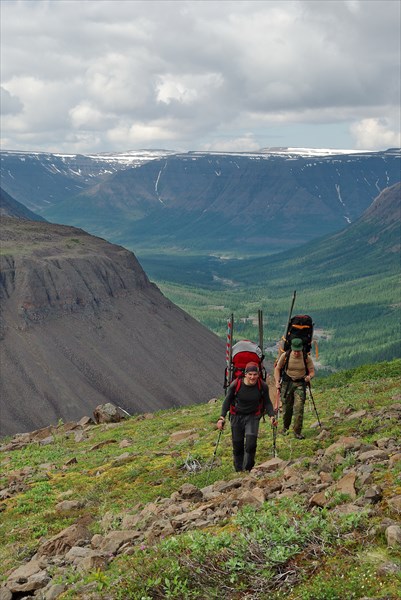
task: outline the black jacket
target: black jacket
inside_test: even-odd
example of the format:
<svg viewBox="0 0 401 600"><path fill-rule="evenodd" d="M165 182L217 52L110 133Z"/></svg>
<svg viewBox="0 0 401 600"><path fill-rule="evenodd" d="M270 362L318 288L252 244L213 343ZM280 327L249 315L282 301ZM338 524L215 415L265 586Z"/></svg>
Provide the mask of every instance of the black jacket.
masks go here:
<svg viewBox="0 0 401 600"><path fill-rule="evenodd" d="M261 415L266 413L270 416L274 416L274 410L269 395L269 390L267 384L263 381L259 380L255 385L250 386L245 384L242 379L239 388L237 379L232 382L228 388L225 399L222 406L221 416L225 417L228 411L232 414L248 414Z"/></svg>

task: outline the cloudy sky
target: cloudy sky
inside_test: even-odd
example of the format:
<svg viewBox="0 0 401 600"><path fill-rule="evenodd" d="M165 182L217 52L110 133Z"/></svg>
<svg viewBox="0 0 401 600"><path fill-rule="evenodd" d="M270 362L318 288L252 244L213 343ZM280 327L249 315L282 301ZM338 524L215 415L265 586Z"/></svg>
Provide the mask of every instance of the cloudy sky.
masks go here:
<svg viewBox="0 0 401 600"><path fill-rule="evenodd" d="M203 0L1 0L1 140L3 149L79 153L103 152L155 148L185 151L194 150L244 151L276 146L381 150L400 145L400 0L261 0L255 1Z"/></svg>

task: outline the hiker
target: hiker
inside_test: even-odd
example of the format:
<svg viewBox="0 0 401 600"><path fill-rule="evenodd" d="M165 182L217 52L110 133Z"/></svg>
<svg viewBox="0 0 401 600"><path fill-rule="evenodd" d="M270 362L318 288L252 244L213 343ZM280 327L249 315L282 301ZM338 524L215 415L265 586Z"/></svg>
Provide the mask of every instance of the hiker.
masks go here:
<svg viewBox="0 0 401 600"><path fill-rule="evenodd" d="M244 376L234 380L229 386L222 406L221 415L217 422L217 429L222 430L225 424L225 417L228 411L230 412L230 419L232 439L234 467L236 471L249 471L254 467L260 418L267 412L273 426L277 425L274 410L270 398L267 384L261 379L258 364L254 362L246 363Z"/></svg>
<svg viewBox="0 0 401 600"><path fill-rule="evenodd" d="M306 398L306 388L315 374L314 365L312 359L309 354L304 355L303 348L303 341L299 338L292 338L290 351L282 354L279 359L274 370L275 384L279 394L282 390L281 398L283 413L283 428L282 433L287 436L291 423L294 416L293 429L295 438L300 439L304 439L302 432L304 409Z"/></svg>

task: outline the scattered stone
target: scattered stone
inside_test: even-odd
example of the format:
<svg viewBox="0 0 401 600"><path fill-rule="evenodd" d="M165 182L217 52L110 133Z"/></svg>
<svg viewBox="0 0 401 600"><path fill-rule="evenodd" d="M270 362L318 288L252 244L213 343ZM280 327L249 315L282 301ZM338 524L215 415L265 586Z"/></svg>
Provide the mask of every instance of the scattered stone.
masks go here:
<svg viewBox="0 0 401 600"><path fill-rule="evenodd" d="M326 439L330 437L330 433L326 429L322 429L317 437L318 440L321 441Z"/></svg>
<svg viewBox="0 0 401 600"><path fill-rule="evenodd" d="M398 495L388 500L388 503L392 509L396 511L397 513L401 513L401 495Z"/></svg>
<svg viewBox="0 0 401 600"><path fill-rule="evenodd" d="M257 465L255 468L256 472L261 471L269 472L273 472L285 467L288 463L280 458L276 457Z"/></svg>
<svg viewBox="0 0 401 600"><path fill-rule="evenodd" d="M315 506L323 508L327 503L328 499L325 492L321 491L322 492L315 493L309 500L309 504L311 507Z"/></svg>
<svg viewBox="0 0 401 600"><path fill-rule="evenodd" d="M7 588L14 594L25 592L33 592L46 586L50 579L47 571L42 568L42 564L37 560L31 560L31 561L19 567L11 574L7 580Z"/></svg>
<svg viewBox="0 0 401 600"><path fill-rule="evenodd" d="M77 443L79 443L89 438L88 437L88 436L84 430L79 430L74 432L74 441Z"/></svg>
<svg viewBox="0 0 401 600"><path fill-rule="evenodd" d="M352 420L356 419L360 419L366 416L367 415L367 411L365 410L360 410L358 411L347 415L345 420L349 421Z"/></svg>
<svg viewBox="0 0 401 600"><path fill-rule="evenodd" d="M38 557L45 556L64 555L74 546L79 545L79 542L88 543L91 537L91 536L87 527L81 524L73 524L62 531L58 534L42 544L39 548L37 553Z"/></svg>
<svg viewBox="0 0 401 600"><path fill-rule="evenodd" d="M86 427L86 426L94 424L94 422L91 417L87 416L83 416L78 422L78 425L82 427Z"/></svg>
<svg viewBox="0 0 401 600"><path fill-rule="evenodd" d="M175 442L179 442L185 440L187 441L191 439L193 440L198 439L198 435L194 429L190 429L192 430L179 431L174 433L170 435L170 441Z"/></svg>
<svg viewBox="0 0 401 600"><path fill-rule="evenodd" d="M121 530L117 531L112 531L107 534L102 541L98 549L105 553L117 554L120 547L127 542L131 542L140 537L140 533L138 531L128 530Z"/></svg>
<svg viewBox="0 0 401 600"><path fill-rule="evenodd" d="M182 485L178 491L179 495L184 499L186 499L194 501L201 501L203 497L203 494L201 490L192 484L187 483Z"/></svg>
<svg viewBox="0 0 401 600"><path fill-rule="evenodd" d="M102 448L108 445L117 443L117 441L113 439L108 439L110 440L105 440L96 444L90 448L90 451L94 451Z"/></svg>
<svg viewBox="0 0 401 600"><path fill-rule="evenodd" d="M61 512L65 512L75 510L77 510L83 507L83 502L75 500L65 500L63 501L58 503L55 507L56 511Z"/></svg>
<svg viewBox="0 0 401 600"><path fill-rule="evenodd" d="M121 414L116 406L111 403L105 403L96 407L93 414L94 416L95 423L99 424L102 423L113 423L120 422L124 418Z"/></svg>
<svg viewBox="0 0 401 600"><path fill-rule="evenodd" d="M357 450L361 447L362 441L358 438L353 437L349 437L343 436L336 442L330 445L324 452L324 456L329 457L334 455L339 454L344 456L347 450Z"/></svg>
<svg viewBox="0 0 401 600"><path fill-rule="evenodd" d="M380 449L376 449L374 450L370 450L363 452L359 454L358 459L361 462L365 462L379 460L384 460L388 459L388 453L385 451Z"/></svg>
<svg viewBox="0 0 401 600"><path fill-rule="evenodd" d="M334 488L338 491L342 493L347 494L352 500L356 499L356 492L355 487L356 473L349 473L343 477L335 484Z"/></svg>
<svg viewBox="0 0 401 600"><path fill-rule="evenodd" d="M391 468L395 466L395 464L401 461L401 453L396 453L392 455L391 454L389 461L389 468Z"/></svg>
<svg viewBox="0 0 401 600"><path fill-rule="evenodd" d="M331 473L332 472L327 472L322 470L319 474L319 476L322 482L325 483L332 483L333 481L333 477Z"/></svg>
<svg viewBox="0 0 401 600"><path fill-rule="evenodd" d="M385 532L386 539L387 541L387 545L390 547L394 547L401 546L401 527L397 525L392 525L387 528Z"/></svg>
<svg viewBox="0 0 401 600"><path fill-rule="evenodd" d="M43 593L44 600L55 600L66 590L66 586L63 584L56 584L54 585L50 585L46 588L44 589L42 593Z"/></svg>
<svg viewBox="0 0 401 600"><path fill-rule="evenodd" d="M4 587L0 587L0 600L12 600L12 593L8 588Z"/></svg>
<svg viewBox="0 0 401 600"><path fill-rule="evenodd" d="M366 501L372 504L375 504L381 500L383 496L382 490L380 486L376 485L370 487L365 491L364 498Z"/></svg>

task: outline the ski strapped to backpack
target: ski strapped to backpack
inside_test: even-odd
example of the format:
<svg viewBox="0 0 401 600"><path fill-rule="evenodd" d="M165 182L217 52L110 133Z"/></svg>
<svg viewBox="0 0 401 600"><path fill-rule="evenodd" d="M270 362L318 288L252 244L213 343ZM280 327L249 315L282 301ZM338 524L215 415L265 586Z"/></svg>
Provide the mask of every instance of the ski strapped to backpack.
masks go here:
<svg viewBox="0 0 401 600"><path fill-rule="evenodd" d="M227 321L227 329L226 352L226 364L223 389L226 390L230 384L233 379L232 351L233 347L233 338L234 320L234 316L232 313L230 317Z"/></svg>
<svg viewBox="0 0 401 600"><path fill-rule="evenodd" d="M266 380L266 371L263 364L264 357L263 350L263 320L262 311L258 310L259 334L259 345L249 340L241 340L233 345L234 319L233 313L227 321L226 359L226 364L224 382L224 389L226 390L233 380L239 377L244 376L246 364L250 362L257 362L262 379Z"/></svg>

